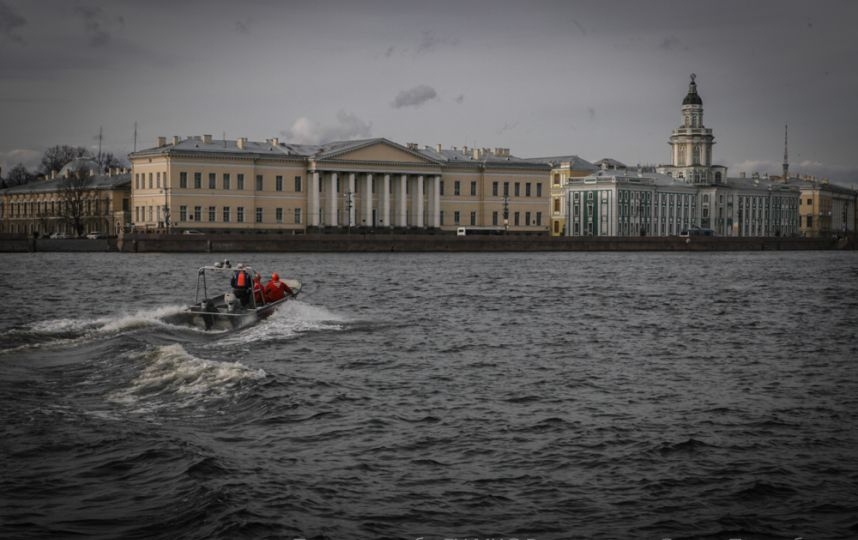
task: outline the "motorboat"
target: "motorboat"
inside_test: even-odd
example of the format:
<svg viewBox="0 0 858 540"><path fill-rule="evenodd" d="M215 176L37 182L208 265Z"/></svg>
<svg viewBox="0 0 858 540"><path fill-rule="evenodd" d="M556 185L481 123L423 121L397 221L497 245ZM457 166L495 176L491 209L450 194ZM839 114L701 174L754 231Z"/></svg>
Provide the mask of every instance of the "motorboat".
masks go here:
<svg viewBox="0 0 858 540"><path fill-rule="evenodd" d="M271 301L265 301L263 290L261 295L254 294L252 278L257 273L250 265L239 264L234 268L228 260L200 267L197 272L196 290L194 303L177 313L166 317L166 322L191 326L206 330L230 330L242 328L253 324L269 316L290 299L296 297L301 290L303 284L297 279L280 279L292 293ZM240 292L232 287L231 280L236 273L242 271L246 272L252 288L247 289L246 299L242 301ZM224 288L229 289L224 292L212 294L215 290L223 292Z"/></svg>

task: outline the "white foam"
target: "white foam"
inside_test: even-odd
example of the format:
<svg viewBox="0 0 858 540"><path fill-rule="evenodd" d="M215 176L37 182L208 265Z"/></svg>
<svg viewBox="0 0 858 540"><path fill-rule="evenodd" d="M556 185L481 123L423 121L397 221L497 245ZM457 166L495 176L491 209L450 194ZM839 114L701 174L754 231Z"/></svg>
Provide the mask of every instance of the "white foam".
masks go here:
<svg viewBox="0 0 858 540"><path fill-rule="evenodd" d="M268 318L255 325L235 333L228 334L210 347L289 339L305 332L332 330L341 330L347 319L341 315L332 312L326 309L295 300L290 300L284 304Z"/></svg>
<svg viewBox="0 0 858 540"><path fill-rule="evenodd" d="M149 357L149 363L137 377L131 381L129 387L111 396L112 401L129 404L143 400L166 399L165 406L180 401L179 406L207 400L227 397L234 392L236 387L243 381L263 379L267 374L261 369L252 369L238 362L221 362L203 359L191 355L179 343L158 347Z"/></svg>

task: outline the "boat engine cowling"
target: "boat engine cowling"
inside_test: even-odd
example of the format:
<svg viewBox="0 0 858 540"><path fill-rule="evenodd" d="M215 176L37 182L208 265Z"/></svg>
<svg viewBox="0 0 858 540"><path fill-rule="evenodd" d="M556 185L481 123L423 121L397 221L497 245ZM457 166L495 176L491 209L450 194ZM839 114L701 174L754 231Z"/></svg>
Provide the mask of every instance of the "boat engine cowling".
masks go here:
<svg viewBox="0 0 858 540"><path fill-rule="evenodd" d="M238 298L232 292L228 292L224 294L224 301L227 307L227 312L232 312L237 310L240 304Z"/></svg>

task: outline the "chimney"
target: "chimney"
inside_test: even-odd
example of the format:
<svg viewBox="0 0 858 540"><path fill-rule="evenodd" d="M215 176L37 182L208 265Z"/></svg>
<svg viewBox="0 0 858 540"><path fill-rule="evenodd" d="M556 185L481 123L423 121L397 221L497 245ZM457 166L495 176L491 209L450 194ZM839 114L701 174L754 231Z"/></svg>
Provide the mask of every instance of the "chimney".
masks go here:
<svg viewBox="0 0 858 540"><path fill-rule="evenodd" d="M476 148L475 147L472 151L472 158L475 159L479 159L481 156L481 150Z"/></svg>
<svg viewBox="0 0 858 540"><path fill-rule="evenodd" d="M416 143L410 142L406 144L406 147L410 150L417 150L418 148L418 144Z"/></svg>
<svg viewBox="0 0 858 540"><path fill-rule="evenodd" d="M242 150L246 149L247 138L243 137L241 137L237 139L237 147Z"/></svg>
<svg viewBox="0 0 858 540"><path fill-rule="evenodd" d="M279 146L279 138L275 137L276 138L272 138L271 141L272 146Z"/></svg>
<svg viewBox="0 0 858 540"><path fill-rule="evenodd" d="M158 136L156 140L156 146L160 148L166 145L166 137L162 136Z"/></svg>
<svg viewBox="0 0 858 540"><path fill-rule="evenodd" d="M175 136L175 134L172 138L172 144L175 145L179 144L180 140L181 140L179 136Z"/></svg>
<svg viewBox="0 0 858 540"><path fill-rule="evenodd" d="M437 144L436 147L436 151L437 153L441 153L442 149L442 145L441 144Z"/></svg>
<svg viewBox="0 0 858 540"><path fill-rule="evenodd" d="M203 137L203 142L206 144L211 144L212 142L212 135L210 134L204 134Z"/></svg>

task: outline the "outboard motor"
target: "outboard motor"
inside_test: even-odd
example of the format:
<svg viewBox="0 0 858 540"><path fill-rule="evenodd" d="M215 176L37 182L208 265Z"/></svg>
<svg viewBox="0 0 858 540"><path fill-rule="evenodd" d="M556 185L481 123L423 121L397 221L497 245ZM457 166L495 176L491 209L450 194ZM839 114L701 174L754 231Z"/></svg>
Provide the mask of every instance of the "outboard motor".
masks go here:
<svg viewBox="0 0 858 540"><path fill-rule="evenodd" d="M233 312L237 310L240 305L240 301L238 299L232 292L228 292L224 294L224 301L227 307L227 312Z"/></svg>

